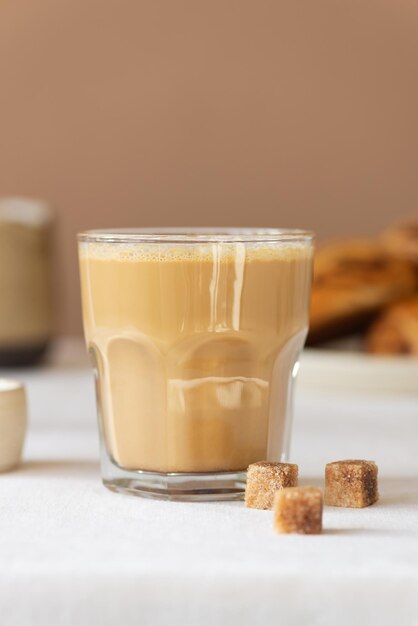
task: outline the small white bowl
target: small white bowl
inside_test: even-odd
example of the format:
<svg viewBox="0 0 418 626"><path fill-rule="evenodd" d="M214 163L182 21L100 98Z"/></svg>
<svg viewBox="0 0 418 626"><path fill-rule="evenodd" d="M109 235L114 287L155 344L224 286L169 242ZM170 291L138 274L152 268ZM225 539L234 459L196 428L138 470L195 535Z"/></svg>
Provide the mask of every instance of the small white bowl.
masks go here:
<svg viewBox="0 0 418 626"><path fill-rule="evenodd" d="M26 396L24 386L18 381L0 378L0 472L11 470L19 464L21 457L26 430L27 419Z"/></svg>

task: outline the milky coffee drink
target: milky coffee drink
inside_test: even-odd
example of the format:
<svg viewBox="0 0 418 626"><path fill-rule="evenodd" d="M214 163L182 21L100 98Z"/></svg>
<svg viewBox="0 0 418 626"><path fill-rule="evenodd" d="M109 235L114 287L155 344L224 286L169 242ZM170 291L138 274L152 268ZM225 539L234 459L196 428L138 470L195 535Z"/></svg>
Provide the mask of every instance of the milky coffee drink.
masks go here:
<svg viewBox="0 0 418 626"><path fill-rule="evenodd" d="M99 402L105 446L113 463L121 468L166 473L226 472L246 469L249 464L263 459L280 460L285 452L287 435L286 420L292 373L307 332L312 249L305 242L284 241L278 244L219 241L189 244L180 242L150 244L146 242L104 241L79 242L85 336L97 370Z"/></svg>

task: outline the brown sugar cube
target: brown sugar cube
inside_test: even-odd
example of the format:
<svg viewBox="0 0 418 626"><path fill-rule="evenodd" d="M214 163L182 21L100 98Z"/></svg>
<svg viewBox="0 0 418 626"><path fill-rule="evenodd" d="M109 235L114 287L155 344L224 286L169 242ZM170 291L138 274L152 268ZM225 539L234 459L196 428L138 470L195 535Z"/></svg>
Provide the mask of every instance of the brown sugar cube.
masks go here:
<svg viewBox="0 0 418 626"><path fill-rule="evenodd" d="M286 488L276 493L274 504L274 527L277 533L315 534L320 534L322 530L322 512L323 506L321 489L313 487L293 487Z"/></svg>
<svg viewBox="0 0 418 626"><path fill-rule="evenodd" d="M378 500L378 482L377 478L378 470L377 466L373 461L357 460L345 460L327 464L325 474L325 504L332 506L343 507L362 508L370 505L374 503Z"/></svg>
<svg viewBox="0 0 418 626"><path fill-rule="evenodd" d="M247 472L247 480L245 494L245 503L247 507L262 509L272 509L275 495L277 491L287 487L296 486L298 482L298 466L295 464L260 461L249 466Z"/></svg>

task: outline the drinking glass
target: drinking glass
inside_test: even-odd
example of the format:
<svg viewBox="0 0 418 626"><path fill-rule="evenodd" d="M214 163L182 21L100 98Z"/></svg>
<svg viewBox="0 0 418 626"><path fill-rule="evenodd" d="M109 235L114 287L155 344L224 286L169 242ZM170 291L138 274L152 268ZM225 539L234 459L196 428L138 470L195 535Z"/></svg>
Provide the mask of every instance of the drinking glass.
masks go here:
<svg viewBox="0 0 418 626"><path fill-rule="evenodd" d="M103 482L111 490L158 498L184 500L218 500L242 498L245 487L246 470L249 464L260 460L283 461L287 459L290 435L292 394L300 354L307 334L313 249L312 234L306 231L274 229L118 229L88 231L78 235L84 331L95 374Z"/></svg>

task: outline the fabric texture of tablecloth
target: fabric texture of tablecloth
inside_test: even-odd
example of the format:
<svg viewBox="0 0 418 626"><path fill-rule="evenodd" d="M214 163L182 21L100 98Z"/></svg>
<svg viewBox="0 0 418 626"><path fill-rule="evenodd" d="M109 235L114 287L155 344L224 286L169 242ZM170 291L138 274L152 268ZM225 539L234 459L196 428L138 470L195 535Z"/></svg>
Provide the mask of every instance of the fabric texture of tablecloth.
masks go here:
<svg viewBox="0 0 418 626"><path fill-rule="evenodd" d="M175 503L149 500L110 493L100 483L92 374L86 369L63 368L21 373L27 385L31 420L21 469L0 476L0 622L2 626L166 625L237 626L269 624L327 626L360 624L398 626L418 624L418 404L416 396L297 393L291 461L299 463L301 484L322 485L325 463L342 458L365 458L377 461L380 471L380 503L362 510L324 508L324 533L320 536L274 535L271 511L247 510L241 502L207 503Z"/></svg>

